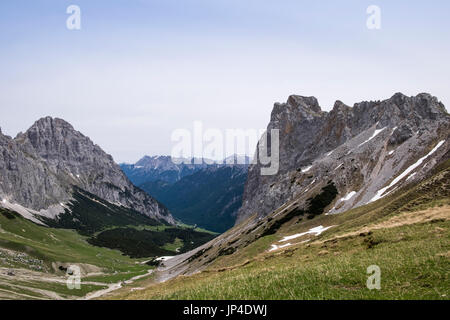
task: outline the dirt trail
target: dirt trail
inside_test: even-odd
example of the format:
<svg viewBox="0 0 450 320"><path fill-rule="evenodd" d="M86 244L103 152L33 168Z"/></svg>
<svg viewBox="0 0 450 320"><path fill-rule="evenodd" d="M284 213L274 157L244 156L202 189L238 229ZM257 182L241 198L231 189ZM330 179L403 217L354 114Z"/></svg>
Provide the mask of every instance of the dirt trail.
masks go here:
<svg viewBox="0 0 450 320"><path fill-rule="evenodd" d="M60 277L49 275L44 275L41 273L25 269L18 269L4 268L0 267L0 275L5 275L5 279L9 281L0 281L1 284L28 290L35 292L44 297L32 296L26 294L14 292L6 289L0 289L0 291L9 295L14 293L15 296L22 296L27 299L49 299L61 300L65 299L57 293L52 291L19 285L14 284L15 279L25 282L33 282L40 283L38 282L51 283L66 284L68 280L64 277ZM145 274L136 276L128 280L111 284L91 281L82 281L80 285L88 285L105 286L108 288L88 293L87 295L78 299L85 300L95 299L119 289L125 284L131 284L135 281L148 276L152 274L154 270L148 270ZM6 275L12 270L15 276L10 276ZM92 273L85 276L99 275L99 273Z"/></svg>
<svg viewBox="0 0 450 320"><path fill-rule="evenodd" d="M123 284L131 284L137 280L148 276L152 274L154 270L148 270L146 274L136 276L128 280L115 283L111 284L102 284L108 286L108 288L88 293L85 297L79 299L82 300L90 300L99 298L103 296L121 288ZM82 282L86 284L88 283L86 282Z"/></svg>

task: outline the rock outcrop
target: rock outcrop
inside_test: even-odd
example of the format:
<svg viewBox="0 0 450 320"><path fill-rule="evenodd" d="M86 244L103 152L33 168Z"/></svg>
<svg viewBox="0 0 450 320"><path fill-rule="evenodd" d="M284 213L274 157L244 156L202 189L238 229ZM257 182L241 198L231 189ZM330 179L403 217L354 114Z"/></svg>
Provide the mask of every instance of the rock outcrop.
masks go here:
<svg viewBox="0 0 450 320"><path fill-rule="evenodd" d="M412 97L398 93L389 99L382 101L362 102L350 107L338 100L330 112L322 111L315 97L290 96L287 102L275 104L267 130L279 129L280 143L280 161L278 174L270 176L261 176L261 164L255 164L250 166L241 208L237 224L254 214L262 218L291 199L298 198L300 202L305 201L330 182L334 183L339 193L337 199L327 209L329 214L338 213L371 202L384 196L398 187L422 180L436 164L449 158L450 117L445 108L437 98L425 93Z"/></svg>

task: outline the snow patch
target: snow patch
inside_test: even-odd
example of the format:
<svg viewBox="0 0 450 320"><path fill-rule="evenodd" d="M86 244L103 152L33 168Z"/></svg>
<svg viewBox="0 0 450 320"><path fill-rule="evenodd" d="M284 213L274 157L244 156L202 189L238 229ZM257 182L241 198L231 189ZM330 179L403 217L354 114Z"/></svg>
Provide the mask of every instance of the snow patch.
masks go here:
<svg viewBox="0 0 450 320"><path fill-rule="evenodd" d="M341 201L347 201L351 199L356 193L356 191L353 191L351 192L344 197L339 200Z"/></svg>
<svg viewBox="0 0 450 320"><path fill-rule="evenodd" d="M273 247L269 250L270 252L273 251L283 248L293 245L290 243L286 243L288 244L280 245L272 244L271 246Z"/></svg>
<svg viewBox="0 0 450 320"><path fill-rule="evenodd" d="M302 173L305 173L309 171L312 167L312 166L313 165L309 166L301 170Z"/></svg>
<svg viewBox="0 0 450 320"><path fill-rule="evenodd" d="M301 237L308 234L313 234L316 236L321 235L319 234L334 226L324 227L321 224L320 226L313 228L312 227L309 231L297 234L292 235L290 236L286 236L281 240L278 242L284 242Z"/></svg>
<svg viewBox="0 0 450 320"><path fill-rule="evenodd" d="M376 129L370 138L365 141L362 143L357 146L359 147L365 144L373 139L380 133L386 129L386 127L385 127L381 129Z"/></svg>
<svg viewBox="0 0 450 320"><path fill-rule="evenodd" d="M175 257L173 256L163 256L158 258L157 257L156 261L166 261L171 259Z"/></svg>
<svg viewBox="0 0 450 320"><path fill-rule="evenodd" d="M326 213L325 214L325 215L329 215L334 214L332 212L336 209L336 205Z"/></svg>
<svg viewBox="0 0 450 320"><path fill-rule="evenodd" d="M389 152L388 155L392 155L395 151L396 150L393 150Z"/></svg>
<svg viewBox="0 0 450 320"><path fill-rule="evenodd" d="M405 177L409 175L410 172L414 170L422 164L424 160L430 156L435 152L444 144L445 140L442 140L426 155L418 160L418 161L409 167L402 173L389 184L388 186L378 190L374 197L369 201L369 203L373 202L382 198L384 192L396 184Z"/></svg>

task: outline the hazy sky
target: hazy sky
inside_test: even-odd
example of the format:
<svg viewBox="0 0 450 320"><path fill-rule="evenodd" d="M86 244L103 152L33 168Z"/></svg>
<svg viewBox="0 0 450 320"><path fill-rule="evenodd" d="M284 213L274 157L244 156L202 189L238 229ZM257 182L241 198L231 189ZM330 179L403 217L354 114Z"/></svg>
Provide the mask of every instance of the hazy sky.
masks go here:
<svg viewBox="0 0 450 320"><path fill-rule="evenodd" d="M438 97L447 107L450 103L450 18L450 1L380 1L349 0L345 1L217 0L1 0L0 6L0 126L4 133L14 136L20 131L25 131L36 119L48 115L65 119L113 156L117 162L134 162L144 155L170 154L173 144L170 139L172 131L178 128L192 129L194 120L202 120L205 128L229 128L258 129L267 127L274 101L284 102L290 94L315 95L324 110L330 110L337 99L351 105L362 100L376 100L388 98L399 91L409 95L428 92ZM81 8L81 30L67 30L66 25L66 8L73 3ZM381 8L381 30L368 30L366 8L373 3Z"/></svg>

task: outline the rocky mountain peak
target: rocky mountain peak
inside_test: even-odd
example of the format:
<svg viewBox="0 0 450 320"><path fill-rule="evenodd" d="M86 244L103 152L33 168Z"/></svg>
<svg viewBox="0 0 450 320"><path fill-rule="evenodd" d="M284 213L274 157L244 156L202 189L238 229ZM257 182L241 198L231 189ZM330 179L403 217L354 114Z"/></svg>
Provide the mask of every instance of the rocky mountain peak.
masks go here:
<svg viewBox="0 0 450 320"><path fill-rule="evenodd" d="M315 98L292 95L285 104L275 104L267 130L279 129L280 135L280 160L278 174L271 176L260 176L260 164L250 165L249 172L238 222L255 213L263 217L287 201L301 195L312 196L311 192L325 186L327 182L334 181L341 196L345 197L347 192L355 192L359 200L351 202L358 206L368 201L391 179L405 170L407 165L426 155L439 141L447 141L449 136L450 118L443 105L432 95L424 93L411 97L396 92L391 98L381 101L363 101L350 107L338 100L330 112L322 112ZM443 143L434 155L439 160L449 147L449 143ZM430 165L409 179L408 183L424 177Z"/></svg>
<svg viewBox="0 0 450 320"><path fill-rule="evenodd" d="M90 139L74 129L73 126L64 120L58 118L46 117L36 121L24 134L19 134L16 138L17 141L32 147L40 156L50 161L65 161L70 160L80 162L89 162L94 160L95 156L100 156L108 159L109 162L113 162L112 157L103 152L100 147L94 144Z"/></svg>
<svg viewBox="0 0 450 320"><path fill-rule="evenodd" d="M301 108L312 111L316 113L320 113L322 111L317 99L313 96L309 97L296 95L292 95L288 97L287 104L288 104L294 107Z"/></svg>
<svg viewBox="0 0 450 320"><path fill-rule="evenodd" d="M331 112L338 113L346 113L352 110L350 106L348 106L341 101L339 100L337 100L334 104L333 108Z"/></svg>
<svg viewBox="0 0 450 320"><path fill-rule="evenodd" d="M0 189L0 195L5 197L29 209L46 214L51 207L53 214L64 211L64 203L71 201L75 189L84 190L111 203L129 208L153 218L160 219L173 223L174 221L167 209L131 183L110 155L106 153L98 146L93 143L90 139L74 129L68 122L57 118L45 117L35 122L25 133L21 133L7 146L5 142L0 142L0 167L0 172L3 179Z"/></svg>
<svg viewBox="0 0 450 320"><path fill-rule="evenodd" d="M315 121L322 116L323 113L315 97L310 97L295 95L290 95L286 103L275 103L271 116L271 121Z"/></svg>

